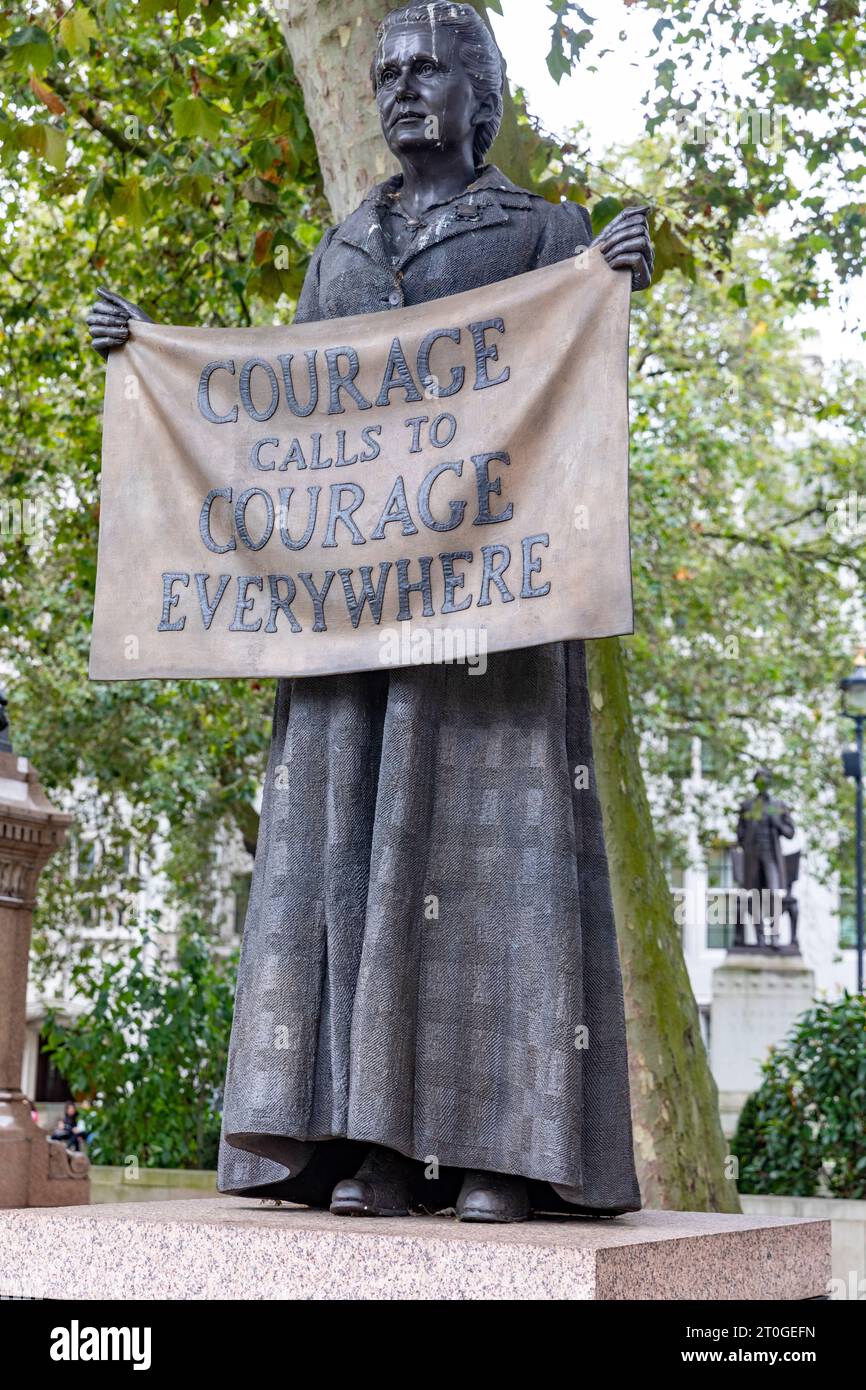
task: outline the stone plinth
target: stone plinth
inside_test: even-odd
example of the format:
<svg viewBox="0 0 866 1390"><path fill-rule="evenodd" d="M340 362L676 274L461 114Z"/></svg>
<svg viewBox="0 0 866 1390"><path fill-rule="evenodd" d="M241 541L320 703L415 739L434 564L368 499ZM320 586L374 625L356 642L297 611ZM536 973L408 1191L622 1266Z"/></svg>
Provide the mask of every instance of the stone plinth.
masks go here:
<svg viewBox="0 0 866 1390"><path fill-rule="evenodd" d="M287 1205L275 1209L236 1197L185 1202L135 1203L63 1210L0 1211L0 1294L78 1300L542 1299L725 1299L800 1300L825 1295L831 1271L830 1223L765 1217L647 1211L610 1220L563 1218L500 1227L464 1224L442 1217L392 1219L342 1218ZM76 1252L74 1259L57 1259L63 1250Z"/></svg>
<svg viewBox="0 0 866 1390"><path fill-rule="evenodd" d="M89 1202L88 1161L84 1155L72 1154L61 1144L53 1142L32 1122L29 1103L20 1088L26 1021L26 991L33 908L38 877L45 863L64 841L72 816L53 810L29 761L9 751L8 740L0 751L0 1207L38 1207ZM6 722L4 714L0 734Z"/></svg>
<svg viewBox="0 0 866 1390"><path fill-rule="evenodd" d="M710 1037L710 1064L719 1092L720 1109L725 1133L729 1136L733 1133L738 1113L749 1094L757 1089L761 1081L760 1065L766 1059L770 1047L781 1043L796 1018L814 1004L815 978L800 956L750 950L732 953L713 971Z"/></svg>
<svg viewBox="0 0 866 1390"><path fill-rule="evenodd" d="M866 1199L858 1199L740 1194L740 1200L745 1213L763 1216L782 1216L831 1221L833 1287L831 1291L832 1299L866 1300Z"/></svg>

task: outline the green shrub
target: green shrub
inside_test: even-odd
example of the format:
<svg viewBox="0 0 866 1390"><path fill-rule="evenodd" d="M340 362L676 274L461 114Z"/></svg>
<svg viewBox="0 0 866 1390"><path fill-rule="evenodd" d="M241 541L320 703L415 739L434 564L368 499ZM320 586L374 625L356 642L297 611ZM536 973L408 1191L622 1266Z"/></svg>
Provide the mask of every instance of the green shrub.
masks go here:
<svg viewBox="0 0 866 1390"><path fill-rule="evenodd" d="M62 1027L49 1015L46 1048L76 1096L90 1103L83 1116L92 1139L88 1150L94 1163L123 1165L133 1158L143 1167L215 1168L218 1152L221 1098L232 1015L236 957L226 958L215 951L213 942L200 934L182 936L175 965L158 956L146 931L121 961L81 965L73 973L73 986L91 1007L70 1025Z"/></svg>
<svg viewBox="0 0 866 1390"><path fill-rule="evenodd" d="M847 994L833 1002L820 1002L796 1021L782 1045L772 1050L762 1068L764 1081L743 1107L731 1149L739 1161L738 1187L741 1193L866 1198L866 998Z"/></svg>

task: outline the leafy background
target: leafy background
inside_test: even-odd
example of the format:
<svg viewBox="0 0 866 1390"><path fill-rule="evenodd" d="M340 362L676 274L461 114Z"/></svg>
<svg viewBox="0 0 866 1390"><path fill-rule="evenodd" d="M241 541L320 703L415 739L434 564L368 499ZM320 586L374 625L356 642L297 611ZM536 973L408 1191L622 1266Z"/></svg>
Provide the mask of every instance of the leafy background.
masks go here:
<svg viewBox="0 0 866 1390"><path fill-rule="evenodd" d="M863 536L827 525L838 499L866 492L863 373L852 364L823 364L807 338L802 306L832 303L863 262L864 22L856 3L636 0L625 8L657 15L646 136L634 149L597 149L578 124L565 141L553 138L520 106L527 175L550 197L585 201L598 231L627 202L648 204L658 253L655 286L634 302L632 349L632 511L637 635L627 643L632 705L653 786L659 840L672 864L686 857L686 812L697 817L705 847L713 841L719 809L731 817L757 761L770 761L811 842L827 849L827 869L849 866L850 794L839 773L835 685L863 628ZM38 529L0 533L0 662L9 679L15 748L32 756L45 786L76 809L83 836L44 873L36 939L37 969L47 979L61 959L101 990L103 965L87 965L96 913L129 910L158 837L168 849L162 869L191 941L214 931L216 849L229 835L255 846L256 798L269 733L270 681L89 683L86 675L97 538L102 361L88 348L83 319L99 285L110 284L163 322L208 324L289 322L309 257L329 219L303 97L274 12L249 0L78 0L72 5L34 0L24 9L0 4L0 444L3 501L37 506ZM558 81L578 64L605 69L591 8L550 0L551 73ZM694 118L705 109L746 113L757 106L770 112L779 141L694 139ZM719 781L696 791L683 780L689 739L700 735Z"/></svg>

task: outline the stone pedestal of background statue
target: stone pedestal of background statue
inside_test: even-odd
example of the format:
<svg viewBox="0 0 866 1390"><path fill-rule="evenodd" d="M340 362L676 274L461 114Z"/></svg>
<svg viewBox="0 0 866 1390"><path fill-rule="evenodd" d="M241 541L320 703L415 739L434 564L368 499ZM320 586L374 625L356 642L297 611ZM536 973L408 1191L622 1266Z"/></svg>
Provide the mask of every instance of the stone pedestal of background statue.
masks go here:
<svg viewBox="0 0 866 1390"><path fill-rule="evenodd" d="M731 951L724 962L713 971L710 1031L710 1063L719 1091L720 1110L724 1132L729 1138L733 1133L739 1113L748 1095L757 1089L761 1081L760 1065L772 1045L781 1043L795 1019L813 1004L815 993L815 975L798 954L748 948L741 951Z"/></svg>
<svg viewBox="0 0 866 1390"><path fill-rule="evenodd" d="M88 1158L69 1152L64 1145L53 1141L32 1121L30 1104L20 1088L26 1020L26 993L33 906L37 880L42 867L63 842L72 817L55 811L50 805L28 760L14 755L5 734L4 700L0 705L0 1207L56 1206L89 1203Z"/></svg>

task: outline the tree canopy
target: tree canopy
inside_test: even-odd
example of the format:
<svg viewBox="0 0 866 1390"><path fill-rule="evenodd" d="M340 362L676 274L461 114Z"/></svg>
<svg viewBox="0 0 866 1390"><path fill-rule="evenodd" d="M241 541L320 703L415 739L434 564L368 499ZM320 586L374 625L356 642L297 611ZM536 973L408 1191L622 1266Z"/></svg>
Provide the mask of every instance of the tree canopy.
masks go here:
<svg viewBox="0 0 866 1390"><path fill-rule="evenodd" d="M79 878L76 895L61 884L73 925L106 891L107 870L130 835L145 843L162 823L173 849L168 872L179 894L200 906L217 832L228 821L255 843L254 805L273 694L257 682L89 684L87 662L96 555L102 365L86 341L83 317L100 284L113 285L163 321L204 324L289 316L325 215L316 154L288 53L276 24L253 3L118 4L32 5L26 25L5 11L0 19L0 73L7 98L0 128L0 272L2 305L0 423L3 439L3 566L0 581L0 660L11 678L15 747L32 755L47 786L75 792L82 820L109 850L99 872Z"/></svg>
<svg viewBox="0 0 866 1390"><path fill-rule="evenodd" d="M862 194L866 163L864 62L866 58L866 18L859 0L646 0L624 0L629 10L659 15L653 27L654 88L645 95L649 132L674 123L683 135L667 200L673 227L690 251L710 264L729 261L735 236L753 221L778 211L785 215L789 255L773 285L776 296L795 303L828 302L837 285L860 273L863 262L866 210ZM603 66L604 54L595 40L596 18L574 0L547 0L553 16L549 70L557 83L578 64ZM630 31L624 26L618 40L628 43ZM499 0L492 0L488 8L500 10ZM747 286L737 281L741 296Z"/></svg>
<svg viewBox="0 0 866 1390"><path fill-rule="evenodd" d="M647 101L648 135L633 151L590 150L584 131L556 141L522 117L534 173L548 197L586 200L599 228L627 201L649 201L659 253L655 286L634 308L633 522L638 635L627 644L634 709L670 853L681 852L682 783L676 778L676 737L700 734L739 790L759 725L779 736L768 748L816 827L839 818L836 729L827 702L861 612L862 568L856 529L828 525L838 500L864 491L864 467L856 455L864 408L863 377L851 366L828 370L809 354L788 314L800 304L821 302L859 266L863 220L858 195L864 25L851 4L759 5L661 0L635 0L630 9L656 11L655 87ZM15 746L32 756L46 785L67 792L107 849L103 865L121 861L125 841L148 842L160 827L169 840L168 880L191 910L204 911L215 843L228 830L256 842L255 796L264 765L272 690L268 681L88 683L87 660L96 553L102 366L87 344L82 318L99 284L111 284L163 321L208 324L289 320L309 256L328 218L314 144L284 39L268 8L248 0L83 0L63 6L33 0L26 15L0 12L0 78L6 98L0 123L0 355L3 494L0 660L10 675ZM552 0L551 72L559 78L575 63L603 64L590 11L567 0ZM765 106L781 123L781 144L750 129L738 140L693 139L697 114ZM74 919L106 893L106 872L80 877L75 899L61 862L46 881L47 916ZM735 84L723 60L732 44L742 55Z"/></svg>

